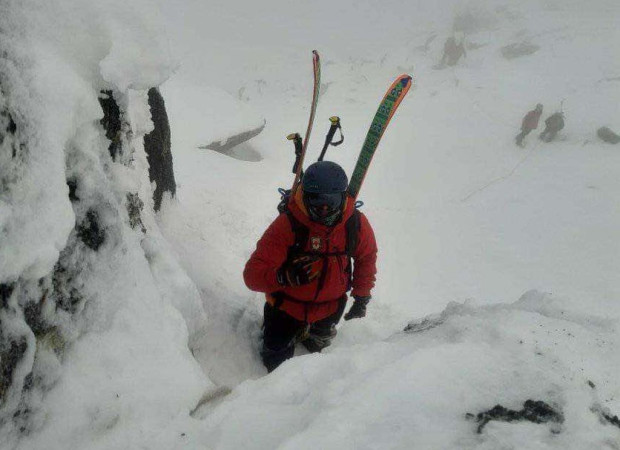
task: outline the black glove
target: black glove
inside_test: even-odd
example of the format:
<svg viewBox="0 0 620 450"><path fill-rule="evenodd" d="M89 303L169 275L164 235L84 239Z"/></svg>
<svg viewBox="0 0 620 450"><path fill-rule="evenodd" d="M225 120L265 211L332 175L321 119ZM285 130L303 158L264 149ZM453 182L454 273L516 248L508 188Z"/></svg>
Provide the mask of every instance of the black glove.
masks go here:
<svg viewBox="0 0 620 450"><path fill-rule="evenodd" d="M309 284L318 277L321 271L321 262L319 256L313 256L307 255L305 256L301 256L291 261L287 261L277 272L277 280L280 285L285 286L297 286Z"/></svg>
<svg viewBox="0 0 620 450"><path fill-rule="evenodd" d="M366 307L370 300L372 296L354 296L354 302L349 311L345 314L344 319L348 321L349 320L355 318L360 318L365 317L366 313Z"/></svg>

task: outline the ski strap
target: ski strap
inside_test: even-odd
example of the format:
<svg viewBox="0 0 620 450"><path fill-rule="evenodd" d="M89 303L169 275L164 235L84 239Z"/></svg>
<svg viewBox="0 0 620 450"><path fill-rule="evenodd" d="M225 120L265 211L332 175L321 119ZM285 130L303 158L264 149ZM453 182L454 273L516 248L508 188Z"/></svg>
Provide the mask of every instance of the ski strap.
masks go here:
<svg viewBox="0 0 620 450"><path fill-rule="evenodd" d="M298 169L302 152L302 141L301 137L299 133L292 133L287 136L287 139L293 141L295 149L295 153L296 157L294 165L292 169L292 173L296 174Z"/></svg>
<svg viewBox="0 0 620 450"><path fill-rule="evenodd" d="M340 118L337 116L333 116L329 118L331 125L326 136L325 142L319 157L317 161L323 161L326 151L329 145L334 146L338 146L344 142L344 138L340 122ZM337 130L340 134L340 139L337 141L333 141L333 138Z"/></svg>

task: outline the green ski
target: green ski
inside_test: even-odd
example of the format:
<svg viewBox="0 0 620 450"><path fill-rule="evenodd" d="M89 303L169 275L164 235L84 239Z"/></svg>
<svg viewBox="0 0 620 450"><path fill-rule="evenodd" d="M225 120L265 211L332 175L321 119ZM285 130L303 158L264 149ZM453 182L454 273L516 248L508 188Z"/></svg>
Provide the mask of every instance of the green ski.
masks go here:
<svg viewBox="0 0 620 450"><path fill-rule="evenodd" d="M347 192L350 197L356 199L358 195L372 159L382 136L397 108L409 90L412 84L412 76L404 74L398 77L391 85L381 102L371 124L350 180Z"/></svg>

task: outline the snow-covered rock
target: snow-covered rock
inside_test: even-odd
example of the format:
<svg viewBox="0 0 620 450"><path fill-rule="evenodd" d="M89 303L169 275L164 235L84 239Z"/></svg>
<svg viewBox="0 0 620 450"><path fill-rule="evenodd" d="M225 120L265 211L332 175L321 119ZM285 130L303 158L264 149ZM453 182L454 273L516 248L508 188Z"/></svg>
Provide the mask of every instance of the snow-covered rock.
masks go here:
<svg viewBox="0 0 620 450"><path fill-rule="evenodd" d="M190 353L191 340L201 333L207 320L195 286L183 271L159 232L153 213L143 136L153 129L146 90L166 80L175 64L168 54L157 17L143 14L152 6L149 2L80 3L58 0L43 4L35 1L9 1L2 4L0 18L0 284L0 364L0 447L48 448L51 441L64 448L85 448L93 445L93 435L102 432L121 443L138 432L132 417L139 417L147 428L164 428L171 417L187 414L210 383ZM161 397L160 393L175 389L176 396Z"/></svg>

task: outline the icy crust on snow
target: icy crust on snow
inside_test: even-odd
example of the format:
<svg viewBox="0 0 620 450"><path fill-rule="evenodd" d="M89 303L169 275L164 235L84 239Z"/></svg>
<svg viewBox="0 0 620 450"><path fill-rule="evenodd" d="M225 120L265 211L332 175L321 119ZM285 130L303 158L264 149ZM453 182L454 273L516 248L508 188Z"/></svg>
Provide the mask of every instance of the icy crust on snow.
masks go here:
<svg viewBox="0 0 620 450"><path fill-rule="evenodd" d="M620 397L615 380L620 361L617 351L620 340L617 320L567 311L561 299L531 290L515 303L480 306L464 303L452 303L441 313L410 324L409 331L396 334L382 342L336 349L325 354L302 356L287 361L270 376L241 384L229 397L187 435L191 442L209 442L214 449L250 448L308 449L325 448L361 449L380 448L422 448L494 449L498 448L559 449L613 448L620 438L620 429L601 421L591 409L602 407L617 415L620 410ZM553 426L528 422L489 422L480 435L476 433L477 424L465 417L467 413L477 414L498 404L517 411L527 399L542 400L562 412L564 422ZM356 332L346 324L340 328L342 333ZM428 326L415 328L424 321Z"/></svg>
<svg viewBox="0 0 620 450"><path fill-rule="evenodd" d="M157 442L158 432L165 435L177 417L186 417L206 388L212 385L192 356L189 348L204 328L206 317L198 292L159 231L152 209L152 194L142 136L152 129L146 90L167 80L176 64L168 55L166 35L153 3L145 0L127 2L111 0L105 2L10 0L0 4L0 123L4 137L0 143L0 289L3 304L0 310L0 347L3 369L2 402L0 406L0 448L123 448L146 440L145 432ZM122 127L118 137L119 154L113 158L100 120L103 115L98 98L103 90L111 92L120 109Z"/></svg>

